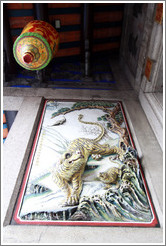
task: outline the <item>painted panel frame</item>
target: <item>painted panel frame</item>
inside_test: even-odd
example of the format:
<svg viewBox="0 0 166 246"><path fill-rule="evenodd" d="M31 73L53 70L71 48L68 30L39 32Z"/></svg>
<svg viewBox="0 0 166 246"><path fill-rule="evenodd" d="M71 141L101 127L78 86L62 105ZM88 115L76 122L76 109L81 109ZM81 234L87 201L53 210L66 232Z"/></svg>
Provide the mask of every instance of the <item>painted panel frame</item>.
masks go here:
<svg viewBox="0 0 166 246"><path fill-rule="evenodd" d="M127 226L146 227L150 227L159 226L158 222L157 217L148 188L143 172L141 165L137 157L139 171L143 182L144 187L149 206L150 211L152 216L150 221L126 221L112 220L114 221L103 220L103 219L96 221L97 220L91 221L84 221L60 220L62 219L54 220L47 220L45 217L43 220L35 218L32 216L30 220L26 218L22 219L19 214L22 208L23 202L27 187L27 184L31 175L32 168L35 157L38 145L41 140L41 133L43 122L45 118L46 111L50 106L50 110L53 105L57 105L62 102L63 106L63 110L65 105L74 105L80 102L87 104L86 109L91 111L93 109L100 110L103 106L101 101L90 102L92 101L81 102L83 101L75 102L65 102L58 100L59 101L51 100L45 100L45 102L36 134L32 148L30 156L24 176L23 181L14 213L12 224L24 224L47 225L64 225L99 226ZM106 104L108 103L113 104L113 108L117 106L115 105L119 105L122 116L124 123L124 125L127 130L128 135L130 144L133 149L135 149L135 147L129 128L123 107L122 102L118 101L110 102L112 101L107 101ZM76 110L77 112L79 111L78 107L71 111L72 106L67 109L66 107L66 112L59 111L59 115L69 113ZM60 121L58 120L54 126L62 125L67 120L60 119ZM56 114L52 114L52 118L56 117ZM102 117L98 116L98 119L100 122ZM93 102L95 106L92 106ZM80 108L81 110L86 108ZM89 133L87 130L87 136ZM39 154L41 152L38 150ZM93 135L97 133L95 132ZM111 185L115 186L114 184ZM96 107L97 104L97 109Z"/></svg>

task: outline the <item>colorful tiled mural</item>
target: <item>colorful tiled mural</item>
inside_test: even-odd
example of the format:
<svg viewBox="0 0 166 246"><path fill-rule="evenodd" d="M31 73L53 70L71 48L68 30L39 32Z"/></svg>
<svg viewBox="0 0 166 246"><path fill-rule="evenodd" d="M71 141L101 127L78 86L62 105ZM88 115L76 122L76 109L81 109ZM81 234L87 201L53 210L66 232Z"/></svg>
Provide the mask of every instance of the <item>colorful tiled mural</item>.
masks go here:
<svg viewBox="0 0 166 246"><path fill-rule="evenodd" d="M141 167L138 159L137 154L128 126L121 102L101 101L84 101L70 102L50 100L46 100L38 128L25 174L13 217L12 223L25 224L75 225L114 226L157 226L158 222Z"/></svg>

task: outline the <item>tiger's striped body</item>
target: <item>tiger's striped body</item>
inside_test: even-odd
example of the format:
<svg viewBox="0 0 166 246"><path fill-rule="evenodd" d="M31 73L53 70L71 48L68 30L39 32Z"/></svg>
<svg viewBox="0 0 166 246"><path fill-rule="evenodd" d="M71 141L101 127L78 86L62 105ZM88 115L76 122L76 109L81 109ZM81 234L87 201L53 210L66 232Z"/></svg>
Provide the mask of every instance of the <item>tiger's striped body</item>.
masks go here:
<svg viewBox="0 0 166 246"><path fill-rule="evenodd" d="M66 195L66 200L65 205L74 205L78 204L79 200L79 198L82 188L82 178L81 178L88 160L89 156L93 154L107 155L111 154L118 153L119 149L116 145L112 149L110 146L106 144L102 145L97 142L102 138L104 134L104 130L103 126L97 123L87 122L81 121L82 117L82 115L81 114L78 118L81 123L97 125L102 129L101 133L96 139L80 138L73 140L70 144L67 151L63 154L60 161L57 165L53 173L53 177L54 181L59 187Z"/></svg>

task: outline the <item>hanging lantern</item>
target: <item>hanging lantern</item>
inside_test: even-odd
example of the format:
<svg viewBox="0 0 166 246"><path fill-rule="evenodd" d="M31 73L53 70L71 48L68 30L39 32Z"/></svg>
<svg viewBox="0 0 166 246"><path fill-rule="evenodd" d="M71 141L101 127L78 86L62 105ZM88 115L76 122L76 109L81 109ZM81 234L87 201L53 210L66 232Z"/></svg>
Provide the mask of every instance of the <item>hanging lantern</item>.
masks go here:
<svg viewBox="0 0 166 246"><path fill-rule="evenodd" d="M58 49L59 39L59 35L57 31L53 28L53 26L46 22L38 20L34 20L34 21L29 22L24 28L21 34L16 40L14 44L13 49L14 56L19 65L20 65L26 69L31 70L38 70L42 69L48 65L51 60L56 54Z"/></svg>

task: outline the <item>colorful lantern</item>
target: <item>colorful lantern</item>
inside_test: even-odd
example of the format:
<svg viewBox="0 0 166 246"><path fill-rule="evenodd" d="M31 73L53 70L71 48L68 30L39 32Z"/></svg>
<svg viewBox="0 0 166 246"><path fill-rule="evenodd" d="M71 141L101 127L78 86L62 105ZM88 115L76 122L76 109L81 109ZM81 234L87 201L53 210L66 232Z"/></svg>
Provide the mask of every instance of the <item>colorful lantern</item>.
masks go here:
<svg viewBox="0 0 166 246"><path fill-rule="evenodd" d="M34 20L34 21L29 22L24 28L21 34L16 40L14 44L13 49L14 56L19 65L20 65L26 69L31 70L38 70L42 69L48 65L51 60L56 54L58 49L59 39L59 35L57 31L53 28L53 26L46 22L38 20Z"/></svg>

